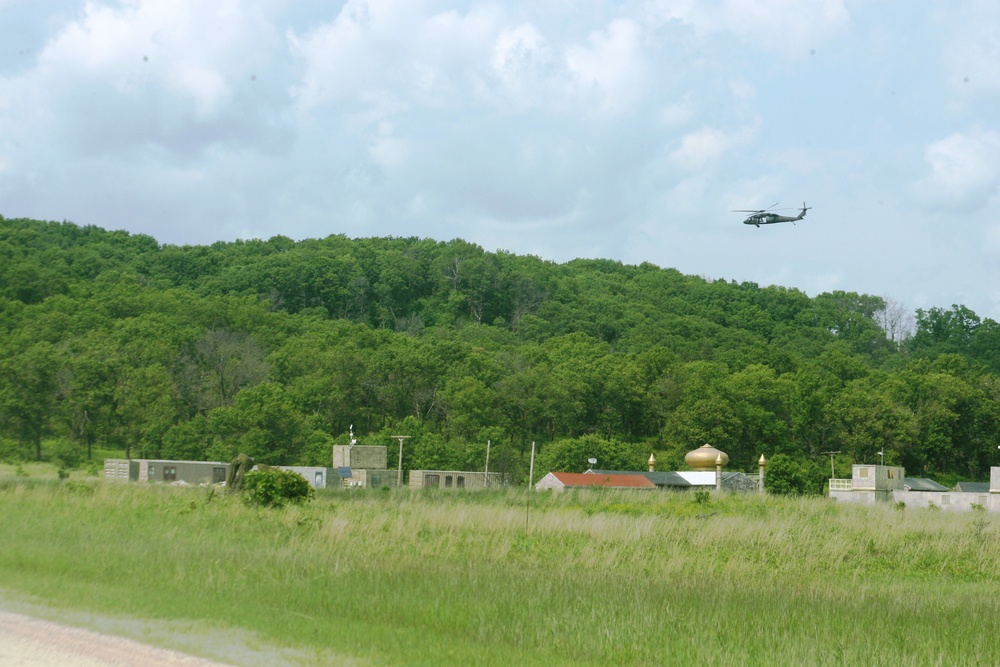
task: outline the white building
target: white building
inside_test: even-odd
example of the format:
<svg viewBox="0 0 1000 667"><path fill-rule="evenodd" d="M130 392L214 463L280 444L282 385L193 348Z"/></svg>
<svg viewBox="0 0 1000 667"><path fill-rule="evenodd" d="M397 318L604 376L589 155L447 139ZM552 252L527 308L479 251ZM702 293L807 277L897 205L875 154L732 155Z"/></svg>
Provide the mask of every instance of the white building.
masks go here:
<svg viewBox="0 0 1000 667"><path fill-rule="evenodd" d="M991 477L988 491L953 491L929 479L905 477L905 471L902 467L856 464L852 466L852 479L830 479L829 488L830 497L842 502L854 502L870 505L880 502L891 502L904 503L907 508L925 508L933 506L946 510L967 511L977 506L989 511L1000 512L1000 467L991 467Z"/></svg>

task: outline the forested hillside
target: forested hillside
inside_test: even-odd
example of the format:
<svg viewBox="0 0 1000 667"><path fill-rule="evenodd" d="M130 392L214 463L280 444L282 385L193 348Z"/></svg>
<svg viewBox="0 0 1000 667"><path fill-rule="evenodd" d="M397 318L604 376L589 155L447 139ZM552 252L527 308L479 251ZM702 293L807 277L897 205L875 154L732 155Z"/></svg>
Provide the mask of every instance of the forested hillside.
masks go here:
<svg viewBox="0 0 1000 667"><path fill-rule="evenodd" d="M363 444L394 444L390 434L408 434L403 467L482 469L487 439L493 443L490 468L527 476L526 451L537 441L541 468L582 469L591 455L604 467L639 467L656 450L661 470L679 466L685 452L707 441L729 453L732 469L751 470L760 454L785 454L807 466L830 466L822 452L841 450L838 463L884 461L905 465L911 474L946 474L984 480L1000 446L1000 328L960 305L917 312L908 332L904 314L880 297L839 292L810 297L794 289L685 276L674 270L605 260L578 260L562 264L503 252L491 253L467 242L404 238L350 239L340 235L297 243L285 237L199 246L163 246L151 237L87 226L0 217L0 458L40 458L44 450L70 463L88 458L96 446L142 457L228 460L240 451L272 464L329 464L330 445L346 442L350 426Z"/></svg>

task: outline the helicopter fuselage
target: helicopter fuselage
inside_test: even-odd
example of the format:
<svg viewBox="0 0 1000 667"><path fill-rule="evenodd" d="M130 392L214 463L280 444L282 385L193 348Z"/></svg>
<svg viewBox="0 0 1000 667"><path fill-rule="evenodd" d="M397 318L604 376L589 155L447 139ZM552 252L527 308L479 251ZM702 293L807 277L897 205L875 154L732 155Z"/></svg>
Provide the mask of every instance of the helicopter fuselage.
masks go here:
<svg viewBox="0 0 1000 667"><path fill-rule="evenodd" d="M744 224L758 226L768 224L773 224L787 222L794 222L802 219L804 214L797 216L784 216L768 213L750 215L744 222Z"/></svg>
<svg viewBox="0 0 1000 667"><path fill-rule="evenodd" d="M747 225L752 225L757 227L763 225L790 222L794 223L804 218L808 209L804 204L797 216L783 216L775 213L764 211L756 211L742 222Z"/></svg>

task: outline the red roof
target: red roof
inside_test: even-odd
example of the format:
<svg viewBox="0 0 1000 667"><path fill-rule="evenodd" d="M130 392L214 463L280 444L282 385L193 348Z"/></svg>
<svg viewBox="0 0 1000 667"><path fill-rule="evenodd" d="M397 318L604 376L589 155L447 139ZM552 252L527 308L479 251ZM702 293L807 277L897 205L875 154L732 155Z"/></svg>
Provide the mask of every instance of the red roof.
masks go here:
<svg viewBox="0 0 1000 667"><path fill-rule="evenodd" d="M597 486L613 488L622 488L651 489L656 487L649 479L642 475L600 474L586 473L551 472L555 477L567 487L588 487Z"/></svg>

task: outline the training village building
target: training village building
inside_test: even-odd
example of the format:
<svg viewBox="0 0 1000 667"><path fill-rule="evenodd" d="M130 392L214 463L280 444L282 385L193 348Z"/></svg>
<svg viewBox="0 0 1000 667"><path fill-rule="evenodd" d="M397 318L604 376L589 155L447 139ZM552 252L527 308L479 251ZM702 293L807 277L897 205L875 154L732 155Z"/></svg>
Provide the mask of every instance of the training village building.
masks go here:
<svg viewBox="0 0 1000 667"><path fill-rule="evenodd" d="M711 490L738 492L762 492L766 460L762 454L759 460L759 472L756 474L721 470L729 461L728 454L706 444L685 455L685 462L693 469L689 471L655 471L656 455L651 455L648 461L648 471L587 470L583 473L550 472L535 484L535 490L563 491L567 489L600 488L647 490Z"/></svg>
<svg viewBox="0 0 1000 667"><path fill-rule="evenodd" d="M840 502L849 502L870 505L887 502L901 503L908 508L924 508L935 507L946 510L966 511L978 508L993 512L1000 512L1000 467L990 467L990 483L961 482L953 490L930 479L906 477L904 467L868 464L853 464L852 477L848 479L830 478L829 483L829 496Z"/></svg>

